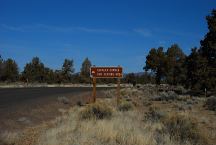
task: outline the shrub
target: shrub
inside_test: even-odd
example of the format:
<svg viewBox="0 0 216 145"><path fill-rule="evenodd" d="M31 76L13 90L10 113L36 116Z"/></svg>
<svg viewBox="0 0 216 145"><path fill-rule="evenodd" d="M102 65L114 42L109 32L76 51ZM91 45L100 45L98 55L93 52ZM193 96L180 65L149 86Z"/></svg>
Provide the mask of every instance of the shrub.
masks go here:
<svg viewBox="0 0 216 145"><path fill-rule="evenodd" d="M127 103L128 102L132 101L132 99L130 98L126 98Z"/></svg>
<svg viewBox="0 0 216 145"><path fill-rule="evenodd" d="M102 103L96 102L98 103L91 104L86 107L82 110L81 109L80 115L80 119L105 119L105 118L107 119L111 117L112 115L112 109L104 103Z"/></svg>
<svg viewBox="0 0 216 145"><path fill-rule="evenodd" d="M205 108L206 106L208 110L216 111L216 97L212 96L213 97L208 98L204 106Z"/></svg>
<svg viewBox="0 0 216 145"><path fill-rule="evenodd" d="M170 138L172 138L181 142L184 143L189 141L190 142L193 144L208 144L207 137L206 139L204 135L202 135L198 129L197 124L197 122L196 122L190 118L184 115L172 114L174 115L170 115L167 117L162 121L165 127L165 130L170 134Z"/></svg>
<svg viewBox="0 0 216 145"><path fill-rule="evenodd" d="M105 93L105 97L108 98L112 98L116 95L113 95L116 93L112 90L107 91Z"/></svg>
<svg viewBox="0 0 216 145"><path fill-rule="evenodd" d="M148 112L146 113L145 114L145 120L148 121L156 122L161 120L161 119L165 117L165 113L161 111L159 111L159 109L154 107L150 107Z"/></svg>
<svg viewBox="0 0 216 145"><path fill-rule="evenodd" d="M167 91L169 92L161 92L160 95L155 97L150 100L154 101L164 101L175 100L179 97L178 96L175 92L171 91Z"/></svg>
<svg viewBox="0 0 216 145"><path fill-rule="evenodd" d="M64 97L58 97L58 101L64 104L69 104L69 102L70 102L68 98L63 96Z"/></svg>
<svg viewBox="0 0 216 145"><path fill-rule="evenodd" d="M15 145L16 143L19 139L21 135L20 132L16 132L2 131L0 135L0 145Z"/></svg>
<svg viewBox="0 0 216 145"><path fill-rule="evenodd" d="M77 101L76 105L77 103L77 106L83 106L82 102L81 101Z"/></svg>
<svg viewBox="0 0 216 145"><path fill-rule="evenodd" d="M122 96L128 95L127 94L126 90L122 90L120 91L121 95Z"/></svg>
<svg viewBox="0 0 216 145"><path fill-rule="evenodd" d="M125 101L123 101L119 104L118 109L120 111L128 111L133 109L133 104L131 102Z"/></svg>
<svg viewBox="0 0 216 145"><path fill-rule="evenodd" d="M177 98L178 101L186 101L191 100L192 97L188 95L179 95Z"/></svg>
<svg viewBox="0 0 216 145"><path fill-rule="evenodd" d="M187 100L186 104L187 103L189 105L193 105L195 103L191 100Z"/></svg>
<svg viewBox="0 0 216 145"><path fill-rule="evenodd" d="M143 105L146 106L151 106L153 103L150 101L145 101L147 100L143 101Z"/></svg>
<svg viewBox="0 0 216 145"><path fill-rule="evenodd" d="M187 90L182 86L176 86L174 89L175 93L180 94L186 94L187 92Z"/></svg>

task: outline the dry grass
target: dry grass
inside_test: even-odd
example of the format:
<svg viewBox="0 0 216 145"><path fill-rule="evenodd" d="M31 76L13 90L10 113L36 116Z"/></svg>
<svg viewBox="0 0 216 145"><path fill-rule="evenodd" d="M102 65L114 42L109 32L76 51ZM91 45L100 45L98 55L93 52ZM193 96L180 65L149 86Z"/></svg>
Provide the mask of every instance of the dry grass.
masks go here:
<svg viewBox="0 0 216 145"><path fill-rule="evenodd" d="M167 131L170 135L170 137L182 143L183 144L187 142L189 142L196 145L208 145L209 143L209 141L205 134L202 134L197 125L197 120L194 120L196 119L190 117L189 114L185 113L181 114L177 114L171 113L162 121L165 127L165 131Z"/></svg>
<svg viewBox="0 0 216 145"><path fill-rule="evenodd" d="M137 114L139 113L135 111L121 112L115 111L112 119L94 120L95 119L85 120L79 120L79 116L80 110L78 109L73 109L66 118L62 120L57 120L55 128L48 129L44 134L42 134L38 141L38 145L60 145L58 144L65 145L88 145L92 144L96 145L100 145L104 144L109 145L133 145L131 144L138 145L156 145L157 141L155 139L155 132L162 129L162 124L146 124L142 121L142 117ZM165 143L170 144L172 143L167 136Z"/></svg>
<svg viewBox="0 0 216 145"><path fill-rule="evenodd" d="M155 106L151 107L150 107L148 112L145 113L145 119L146 121L157 122L162 121L160 120L166 117L166 116L165 112L161 111L160 108L154 107Z"/></svg>
<svg viewBox="0 0 216 145"><path fill-rule="evenodd" d="M162 144L171 145L182 145L180 144L189 145L198 144L207 145L209 140L205 138L205 135L201 134L196 125L194 121L187 115L180 115L177 113L173 114L168 112L163 112L158 108L150 108L149 112L145 113L140 110L138 111L134 105L132 108L132 103L124 101L117 107L113 104L112 99L108 99L101 102L101 101L95 104L79 108L78 107L71 109L68 115L64 116L64 119L60 119L56 121L56 127L49 129L41 135L38 141L37 145L108 145L158 145ZM139 89L136 93L136 90L128 88L122 90L121 94L130 98L137 98L142 95ZM109 92L105 95L111 98L113 98L112 94L114 93ZM114 109L110 109L109 105L110 106Z"/></svg>
<svg viewBox="0 0 216 145"><path fill-rule="evenodd" d="M80 114L84 108L74 107L67 113L63 116L56 119L53 123L52 128L49 128L40 133L40 134L36 141L36 145L157 145L161 144L172 145L186 145L201 144L206 145L208 144L200 133L188 117L189 116L177 115L168 115L162 118L157 122L149 120L148 121L144 121L145 114L143 114L139 111L135 110L124 112L116 110L113 110L113 116L109 119L99 119L101 120L90 118L91 119L80 120ZM4 134L7 139L7 144L14 144L18 136L17 134L11 134Z"/></svg>
<svg viewBox="0 0 216 145"><path fill-rule="evenodd" d="M20 133L18 132L12 132L6 131L2 133L0 137L0 145L2 144L3 145L14 145L19 138L20 137Z"/></svg>
<svg viewBox="0 0 216 145"><path fill-rule="evenodd" d="M112 112L113 112L112 108L107 105L107 104L100 102L101 103L97 102L93 104L91 104L81 110L79 116L80 119L107 119L111 117L112 116Z"/></svg>
<svg viewBox="0 0 216 145"><path fill-rule="evenodd" d="M196 145L210 145L208 138L200 129L197 122L194 118L191 118L191 112L168 111L161 106L157 107L155 103L151 101L147 102L152 104L150 108L148 106L143 108L137 107L130 102L124 101L116 108L116 103L115 96L112 96L113 92L109 91L106 95L109 99L98 99L97 103L79 107L77 106L72 108L52 122L52 127L42 130L36 140L36 145ZM145 100L147 96L142 96L140 90L137 90L128 88L123 90L122 94L134 100L141 101L138 99L140 95Z"/></svg>
<svg viewBox="0 0 216 145"><path fill-rule="evenodd" d="M84 113L81 111L84 109L76 107L70 110L70 112L62 118L59 118L55 123L55 127L49 129L40 136L38 140L37 145L79 145L141 145L156 145L160 144L173 145L179 145L183 143L187 145L191 145L195 143L189 139L195 139L193 138L187 138L183 141L171 136L175 136L180 134L190 132L185 135L197 135L192 125L185 120L179 124L179 117L173 118L167 118L166 120L154 122L150 121L144 121L145 114L135 110L125 112L117 111L119 109L113 110L113 114L111 118L107 119L99 119L101 120L91 118L86 120L80 119L80 113ZM177 131L179 134L173 134L173 131ZM195 142L201 144L204 142Z"/></svg>
<svg viewBox="0 0 216 145"><path fill-rule="evenodd" d="M121 111L128 111L133 109L134 107L132 103L133 102L123 101L125 100L121 101L121 102L118 107L118 110Z"/></svg>
<svg viewBox="0 0 216 145"><path fill-rule="evenodd" d="M216 111L216 97L212 96L213 97L208 98L204 105L205 108L206 106L208 110Z"/></svg>

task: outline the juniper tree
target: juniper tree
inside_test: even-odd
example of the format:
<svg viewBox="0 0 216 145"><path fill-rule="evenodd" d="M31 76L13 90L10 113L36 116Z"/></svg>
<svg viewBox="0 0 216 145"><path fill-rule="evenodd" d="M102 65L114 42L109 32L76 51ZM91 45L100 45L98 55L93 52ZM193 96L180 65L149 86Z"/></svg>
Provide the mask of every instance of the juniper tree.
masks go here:
<svg viewBox="0 0 216 145"><path fill-rule="evenodd" d="M82 65L80 75L82 82L84 82L89 83L90 81L90 69L91 65L92 65L90 60L87 58L83 61Z"/></svg>
<svg viewBox="0 0 216 145"><path fill-rule="evenodd" d="M166 75L168 83L174 85L180 84L184 82L186 77L186 67L185 69L184 64L186 56L182 50L177 44L173 44L172 46L168 48L166 53L167 65Z"/></svg>
<svg viewBox="0 0 216 145"><path fill-rule="evenodd" d="M0 81L2 81L3 69L3 60L0 54Z"/></svg>
<svg viewBox="0 0 216 145"><path fill-rule="evenodd" d="M65 59L63 64L62 67L62 71L61 69L63 81L66 82L70 82L72 77L72 73L73 74L75 70L74 67L73 60Z"/></svg>
<svg viewBox="0 0 216 145"><path fill-rule="evenodd" d="M2 80L5 81L14 82L18 80L19 74L18 67L17 63L13 60L9 58L8 60L7 58L7 60L3 62L4 67L3 68Z"/></svg>
<svg viewBox="0 0 216 145"><path fill-rule="evenodd" d="M26 64L24 68L24 72L23 70L22 75L27 81L34 82L45 82L45 77L46 79L45 73L45 69L44 65L40 60L38 57L34 57L31 62Z"/></svg>
<svg viewBox="0 0 216 145"><path fill-rule="evenodd" d="M207 63L205 65L205 67L201 68L202 74L199 75L205 76L209 76L207 77L210 78L203 83L207 86L204 86L210 89L216 89L216 10L213 10L211 14L212 15L207 16L206 18L208 26L208 30L209 30L207 34L206 34L204 39L200 42L201 46L199 52L202 57L207 60Z"/></svg>
<svg viewBox="0 0 216 145"><path fill-rule="evenodd" d="M163 47L159 47L158 49L152 48L146 58L146 66L143 68L147 71L150 70L154 72L156 75L155 77L157 85L158 84L160 84L162 79L165 77L167 67L167 63L166 56L163 50Z"/></svg>

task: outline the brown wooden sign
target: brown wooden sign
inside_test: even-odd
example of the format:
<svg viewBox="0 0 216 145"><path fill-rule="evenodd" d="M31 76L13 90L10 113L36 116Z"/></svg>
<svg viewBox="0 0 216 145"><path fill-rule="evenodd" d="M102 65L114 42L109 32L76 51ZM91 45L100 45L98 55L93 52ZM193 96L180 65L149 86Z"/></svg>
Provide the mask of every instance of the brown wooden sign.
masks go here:
<svg viewBox="0 0 216 145"><path fill-rule="evenodd" d="M90 68L90 76L92 77L93 89L92 98L92 102L96 102L96 79L99 78L117 78L117 105L119 104L120 100L120 78L124 77L123 76L123 71L122 67L118 66L119 67L98 67L94 66Z"/></svg>
<svg viewBox="0 0 216 145"><path fill-rule="evenodd" d="M95 66L91 67L90 72L92 78L122 78L123 76L123 71L122 67L93 67Z"/></svg>

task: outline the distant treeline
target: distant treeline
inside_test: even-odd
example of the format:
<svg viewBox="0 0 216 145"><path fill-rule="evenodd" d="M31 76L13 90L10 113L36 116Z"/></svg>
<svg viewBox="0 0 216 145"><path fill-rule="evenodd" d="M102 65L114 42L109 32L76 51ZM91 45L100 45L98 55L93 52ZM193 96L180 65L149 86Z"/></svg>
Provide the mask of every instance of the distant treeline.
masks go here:
<svg viewBox="0 0 216 145"><path fill-rule="evenodd" d="M90 68L92 65L91 61L87 58L83 61L81 68L79 73L75 73L74 62L73 60L69 59L65 59L61 67L61 70L54 70L45 66L39 58L40 57L36 57L32 58L31 62L27 63L24 67L24 70L21 72L19 72L18 66L15 60L14 60L10 58L4 61L0 55L0 81L10 83L19 81L27 83L46 83L50 84L57 83L91 83L90 72ZM121 81L125 83L133 83L131 84L140 83L150 83L151 80L153 84L154 83L154 79L152 74L148 73L143 74L138 76L132 73L128 74L125 74ZM97 83L116 83L117 81L116 79L104 78L100 78L102 79L97 79Z"/></svg>
<svg viewBox="0 0 216 145"><path fill-rule="evenodd" d="M73 60L69 59L65 59L61 67L61 70L54 70L45 66L43 62L37 57L32 58L31 62L27 63L24 67L24 70L21 72L19 72L18 66L15 60L14 60L10 58L4 61L0 55L0 81L9 83L11 82L15 82L19 81L27 83L46 83L50 84L57 83L91 83L90 72L90 68L92 65L91 61L87 58L83 61L81 68L79 73L75 73L74 62ZM98 84L99 83L116 83L116 79L109 79L103 78L105 79L97 79ZM130 83L134 83L135 82L134 77L129 74L130 75L126 75L125 79L122 79L122 81Z"/></svg>
<svg viewBox="0 0 216 145"><path fill-rule="evenodd" d="M3 60L0 56L0 80L3 82L13 82L20 81L28 83L36 83L34 82L41 83L88 83L90 82L89 73L90 75L89 68L91 67L91 63L89 59L87 57L84 61L82 65L81 72L79 73L75 73L74 64L73 60L67 59L65 59L62 65L61 70L54 70L45 66L38 57L34 57L31 61L24 66L24 70L23 71L19 73L18 68L18 66L16 62L10 58L6 60Z"/></svg>
<svg viewBox="0 0 216 145"><path fill-rule="evenodd" d="M216 10L213 10L211 15L206 17L209 31L208 32L200 43L201 44L200 48L192 48L191 53L187 56L177 44L171 45L165 52L163 47L156 48L152 48L146 58L146 62L144 67L145 73L132 73L124 75L122 82L135 84L138 83L142 84L149 83L157 83L155 84L166 83L172 85L182 85L188 88L196 90L202 90L206 89L211 90L216 90ZM13 82L20 81L30 83L34 82L43 83L91 83L90 72L91 62L87 57L83 62L81 68L80 73L74 73L75 71L74 64L73 60L65 59L62 65L61 70L54 70L49 68L44 65L38 57L34 57L31 62L27 63L24 68L23 72L19 72L17 63L11 59L3 60L0 55L0 81L5 82ZM98 79L97 82L100 83L116 83L116 79Z"/></svg>

